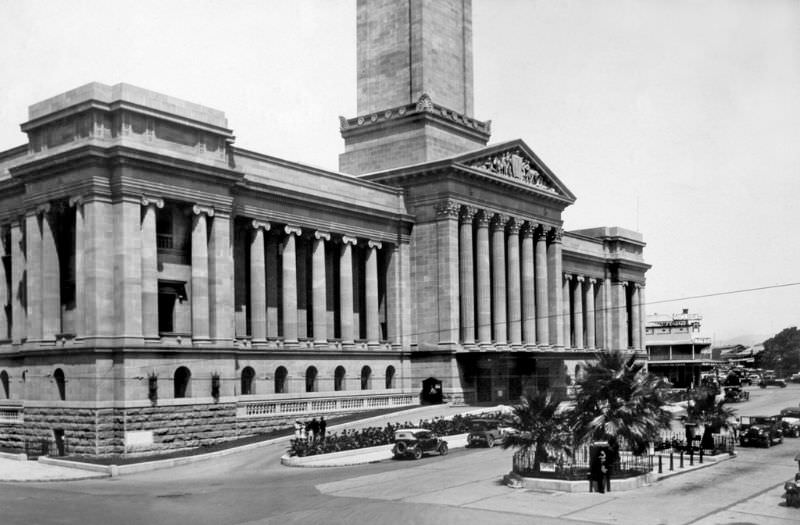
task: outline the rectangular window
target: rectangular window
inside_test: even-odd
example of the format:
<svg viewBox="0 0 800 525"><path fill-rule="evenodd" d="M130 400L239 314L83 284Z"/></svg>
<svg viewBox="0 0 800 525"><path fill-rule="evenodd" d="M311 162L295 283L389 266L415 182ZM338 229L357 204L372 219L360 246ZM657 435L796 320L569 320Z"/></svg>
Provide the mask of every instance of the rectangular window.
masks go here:
<svg viewBox="0 0 800 525"><path fill-rule="evenodd" d="M179 281L171 281L159 280L158 285L158 307L159 333L175 333L175 307L176 301L183 302L187 297L185 286L185 282Z"/></svg>

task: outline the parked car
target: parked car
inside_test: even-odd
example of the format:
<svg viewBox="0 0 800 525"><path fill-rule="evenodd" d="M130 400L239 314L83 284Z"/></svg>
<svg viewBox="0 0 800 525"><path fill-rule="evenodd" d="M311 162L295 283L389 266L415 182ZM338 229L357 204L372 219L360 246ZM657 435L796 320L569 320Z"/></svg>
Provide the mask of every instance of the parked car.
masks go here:
<svg viewBox="0 0 800 525"><path fill-rule="evenodd" d="M750 384L758 384L761 380L762 379L760 375L756 374L750 374L748 377Z"/></svg>
<svg viewBox="0 0 800 525"><path fill-rule="evenodd" d="M795 373L790 376L789 381L796 383L800 383L800 373Z"/></svg>
<svg viewBox="0 0 800 525"><path fill-rule="evenodd" d="M448 451L448 446L446 441L440 438L430 430L415 428L405 428L407 429L397 430L394 437L395 444L392 451L395 458L413 457L415 459L421 459L425 453L437 453L441 455L446 455Z"/></svg>
<svg viewBox="0 0 800 525"><path fill-rule="evenodd" d="M490 448L497 444L501 444L505 439L505 434L501 427L502 421L493 419L476 419L471 422L470 429L467 439L467 446L486 446Z"/></svg>
<svg viewBox="0 0 800 525"><path fill-rule="evenodd" d="M759 387L765 388L768 386L777 386L783 388L785 388L787 385L786 381L782 379L770 378L763 378L759 383Z"/></svg>
<svg viewBox="0 0 800 525"><path fill-rule="evenodd" d="M739 441L741 446L747 446L760 445L765 447L769 447L773 444L779 444L783 442L783 434L781 428L780 418L777 416L741 416L740 435Z"/></svg>
<svg viewBox="0 0 800 525"><path fill-rule="evenodd" d="M780 420L782 433L786 437L800 437L800 408L791 407L785 408L780 411Z"/></svg>

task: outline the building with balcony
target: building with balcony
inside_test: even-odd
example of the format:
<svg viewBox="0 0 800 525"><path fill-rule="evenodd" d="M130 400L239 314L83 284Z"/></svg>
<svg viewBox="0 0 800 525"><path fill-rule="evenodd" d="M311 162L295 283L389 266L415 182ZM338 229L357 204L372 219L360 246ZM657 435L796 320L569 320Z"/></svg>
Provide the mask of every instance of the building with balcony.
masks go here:
<svg viewBox="0 0 800 525"><path fill-rule="evenodd" d="M713 368L715 363L712 354L712 339L701 334L702 314L690 313L688 309L683 309L682 313L667 315L654 313L647 316L645 332L648 368L651 373L667 378L675 387L686 388L700 383L701 372Z"/></svg>
<svg viewBox="0 0 800 525"><path fill-rule="evenodd" d="M0 153L0 300L0 448L21 449L31 440L54 439L76 454L128 454L177 449L250 435L299 418L419 403L423 386L441 382L445 399L458 402L508 402L529 388L564 388L584 360L607 348L643 353L645 264L641 234L613 226L565 232L561 214L576 198L522 139L489 146L490 124L473 117L470 1L358 2L358 117L339 119L345 146L338 173L236 147L224 112L126 84L88 84L30 106L25 144Z"/></svg>

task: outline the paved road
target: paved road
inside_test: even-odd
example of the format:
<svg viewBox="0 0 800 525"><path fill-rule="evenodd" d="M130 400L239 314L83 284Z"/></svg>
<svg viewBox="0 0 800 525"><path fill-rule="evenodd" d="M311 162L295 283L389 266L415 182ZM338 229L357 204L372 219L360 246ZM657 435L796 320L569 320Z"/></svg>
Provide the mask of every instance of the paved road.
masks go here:
<svg viewBox="0 0 800 525"><path fill-rule="evenodd" d="M646 524L797 523L800 510L780 506L783 480L790 478L797 468L792 459L800 449L800 440L787 440L785 444L767 449L741 449L739 458L663 481L635 491L604 494L562 494L508 489L499 480L510 468L510 450L458 450L445 457L428 457L421 461L389 461L356 467L321 469L299 469L279 466L278 459L285 447L276 445L181 467L111 479L54 483L0 484L0 523L5 524L78 524L111 523L118 525L146 523L170 524L189 523L198 525L316 523L330 525L342 523L431 523L440 524L591 523ZM738 405L741 414L769 413L800 402L800 384L784 389L752 390L752 401Z"/></svg>

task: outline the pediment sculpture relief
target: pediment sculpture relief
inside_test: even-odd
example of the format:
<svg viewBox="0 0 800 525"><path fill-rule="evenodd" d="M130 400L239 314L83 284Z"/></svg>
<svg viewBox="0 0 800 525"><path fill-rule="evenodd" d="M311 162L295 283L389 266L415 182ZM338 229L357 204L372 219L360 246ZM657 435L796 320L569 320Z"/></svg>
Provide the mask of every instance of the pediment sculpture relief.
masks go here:
<svg viewBox="0 0 800 525"><path fill-rule="evenodd" d="M469 166L493 173L508 178L513 179L546 191L557 193L555 187L537 170L531 164L529 159L511 151L507 151L472 162Z"/></svg>

